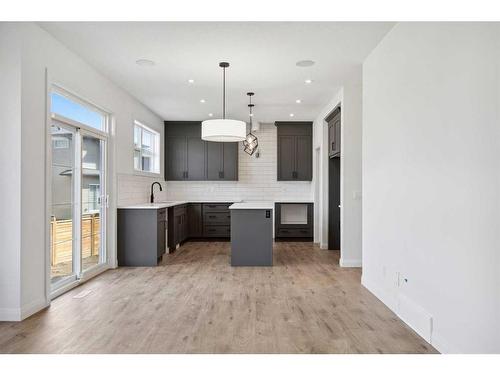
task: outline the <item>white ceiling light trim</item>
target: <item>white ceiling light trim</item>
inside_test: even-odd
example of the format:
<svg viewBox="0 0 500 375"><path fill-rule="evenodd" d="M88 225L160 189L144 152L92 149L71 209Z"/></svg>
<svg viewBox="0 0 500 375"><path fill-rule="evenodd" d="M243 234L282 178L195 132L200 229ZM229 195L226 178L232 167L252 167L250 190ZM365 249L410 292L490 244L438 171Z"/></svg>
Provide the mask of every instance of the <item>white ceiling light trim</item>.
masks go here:
<svg viewBox="0 0 500 375"><path fill-rule="evenodd" d="M225 117L225 70L230 64L226 62L222 62L218 64L223 70L223 119L216 119L206 120L202 122L202 127L201 131L203 140L215 142L239 142L246 139L246 123L242 121L227 119Z"/></svg>

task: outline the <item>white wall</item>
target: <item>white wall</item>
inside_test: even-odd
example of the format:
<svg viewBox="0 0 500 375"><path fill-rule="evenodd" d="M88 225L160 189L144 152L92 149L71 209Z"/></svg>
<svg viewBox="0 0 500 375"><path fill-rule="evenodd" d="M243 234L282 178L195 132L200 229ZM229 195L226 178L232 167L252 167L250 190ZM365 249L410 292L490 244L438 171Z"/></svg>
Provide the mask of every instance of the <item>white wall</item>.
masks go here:
<svg viewBox="0 0 500 375"><path fill-rule="evenodd" d="M18 320L20 308L20 247L21 235L20 231L21 211L20 207L21 195L20 189L21 179L21 81L20 46L13 30L12 24L0 23L0 88L0 125L4 141L0 150L0 173L1 177L0 190L0 204L2 208L0 212L0 319Z"/></svg>
<svg viewBox="0 0 500 375"><path fill-rule="evenodd" d="M277 127L273 124L261 124L260 130L254 133L258 137L260 157L250 156L244 152L240 143L239 148L239 180L222 182L204 181L195 182L191 181L168 181L167 200L203 200L208 196L213 199L230 200L276 200L283 199L313 201L313 184L309 182L289 182L277 181Z"/></svg>
<svg viewBox="0 0 500 375"><path fill-rule="evenodd" d="M314 121L314 146L320 148L319 160L314 161L319 164L320 175L317 181L319 185L319 199L315 199L318 207L316 221L319 225L319 241L322 248L326 249L328 245L328 130L325 119L340 103L341 109L341 188L340 196L341 202L341 254L340 265L347 267L361 267L361 212L361 158L362 102L361 67L357 67L346 80L339 91L323 109Z"/></svg>
<svg viewBox="0 0 500 375"><path fill-rule="evenodd" d="M11 25L12 32L20 42L21 80L21 147L16 148L21 155L20 161L21 199L13 209L20 209L21 248L16 247L15 253L20 255L20 264L21 316L26 317L47 304L45 291L46 279L45 269L46 235L44 224L46 220L45 208L46 188L45 184L46 132L46 68L51 81L109 111L113 115L114 125L109 146L111 166L109 170L111 202L109 221L110 232L108 249L114 261L115 257L115 235L116 179L118 174L133 175L132 153L133 135L133 120L137 119L163 134L163 123L161 119L74 54L34 23L20 23ZM145 177L136 177L143 182ZM0 316L0 320L6 317Z"/></svg>
<svg viewBox="0 0 500 375"><path fill-rule="evenodd" d="M363 67L363 284L442 352L500 352L500 255L500 203L499 47L499 24L425 23L401 23L392 30L366 60Z"/></svg>

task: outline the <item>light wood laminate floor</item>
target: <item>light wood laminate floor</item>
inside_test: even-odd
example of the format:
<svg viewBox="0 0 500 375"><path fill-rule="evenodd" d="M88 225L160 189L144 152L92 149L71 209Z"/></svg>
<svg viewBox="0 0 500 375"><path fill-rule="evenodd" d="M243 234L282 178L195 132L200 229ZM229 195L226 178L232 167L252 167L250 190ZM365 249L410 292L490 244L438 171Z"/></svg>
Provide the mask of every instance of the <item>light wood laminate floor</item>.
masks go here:
<svg viewBox="0 0 500 375"><path fill-rule="evenodd" d="M49 308L21 322L16 323L0 322L0 352L17 353L434 353L434 349L415 333L360 284L361 269L339 268L338 263L339 252L322 250L310 243L294 242L276 242L274 249L274 267L233 267L229 266L230 246L229 242L189 242L174 253L165 256L161 266L153 268L122 268L108 271L54 300Z"/></svg>

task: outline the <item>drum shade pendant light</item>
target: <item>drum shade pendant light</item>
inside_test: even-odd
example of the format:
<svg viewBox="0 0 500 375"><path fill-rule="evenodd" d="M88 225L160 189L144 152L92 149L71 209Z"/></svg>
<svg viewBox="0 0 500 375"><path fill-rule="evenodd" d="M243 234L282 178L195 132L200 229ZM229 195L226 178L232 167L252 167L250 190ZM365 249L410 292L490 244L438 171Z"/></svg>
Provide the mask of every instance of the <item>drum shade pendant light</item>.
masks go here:
<svg viewBox="0 0 500 375"><path fill-rule="evenodd" d="M225 92L225 71L229 64L228 62L222 62L218 64L223 70L223 119L213 119L202 121L202 139L206 141L219 142L238 142L246 140L246 123L242 121L227 119L225 117L225 109L226 105L225 100L226 99Z"/></svg>
<svg viewBox="0 0 500 375"><path fill-rule="evenodd" d="M254 106L254 104L252 104L251 99L254 94L253 92L248 92L247 94L249 97L249 105L248 103L249 110L250 132L246 135L246 139L243 141L244 149L244 150L247 154L252 155L256 150L258 146L258 140L256 136L252 134L251 130L252 128L252 123L253 115L252 111Z"/></svg>

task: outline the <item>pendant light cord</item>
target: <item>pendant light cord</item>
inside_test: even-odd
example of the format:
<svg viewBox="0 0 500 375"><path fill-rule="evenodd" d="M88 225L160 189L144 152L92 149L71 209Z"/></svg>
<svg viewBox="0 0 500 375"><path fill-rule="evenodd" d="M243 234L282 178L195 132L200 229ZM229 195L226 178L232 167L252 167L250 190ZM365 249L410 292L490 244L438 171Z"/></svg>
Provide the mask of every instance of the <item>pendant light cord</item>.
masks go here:
<svg viewBox="0 0 500 375"><path fill-rule="evenodd" d="M227 68L223 67L223 119L225 119L225 69Z"/></svg>

